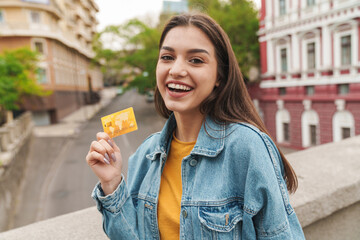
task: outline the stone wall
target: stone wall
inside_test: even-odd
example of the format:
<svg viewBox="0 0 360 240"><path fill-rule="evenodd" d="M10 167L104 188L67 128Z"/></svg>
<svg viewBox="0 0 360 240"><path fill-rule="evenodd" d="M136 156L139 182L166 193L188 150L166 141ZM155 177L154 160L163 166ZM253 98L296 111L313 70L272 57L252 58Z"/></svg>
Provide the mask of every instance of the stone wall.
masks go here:
<svg viewBox="0 0 360 240"><path fill-rule="evenodd" d="M337 143L332 143L319 146L287 155L288 159L293 166L298 176L299 182L299 186L298 190L295 194L290 196L291 203L297 214L304 231L307 240L351 240L360 239L360 151L360 135ZM55 239L107 239L102 230L101 216L95 207L91 207L80 211L64 215L44 221L35 223L24 227L1 233L0 234L0 239L14 240L19 239Z"/></svg>
<svg viewBox="0 0 360 240"><path fill-rule="evenodd" d="M21 181L25 172L27 155L28 155L31 138L32 128L33 130L33 124L31 120L31 114L28 112L22 115L11 123L5 125L0 128L0 217L0 232L10 228L14 217L14 210L16 207L18 194L20 190Z"/></svg>

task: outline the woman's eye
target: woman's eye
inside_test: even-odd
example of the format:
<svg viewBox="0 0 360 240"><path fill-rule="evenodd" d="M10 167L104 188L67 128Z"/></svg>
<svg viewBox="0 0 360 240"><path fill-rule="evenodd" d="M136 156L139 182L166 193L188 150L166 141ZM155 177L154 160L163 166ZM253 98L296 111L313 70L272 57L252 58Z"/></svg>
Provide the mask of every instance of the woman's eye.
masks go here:
<svg viewBox="0 0 360 240"><path fill-rule="evenodd" d="M205 62L198 58L192 58L194 59L190 59L190 62L195 64L199 64Z"/></svg>
<svg viewBox="0 0 360 240"><path fill-rule="evenodd" d="M161 59L166 61L173 60L173 57L172 57L168 55L165 55L160 57Z"/></svg>

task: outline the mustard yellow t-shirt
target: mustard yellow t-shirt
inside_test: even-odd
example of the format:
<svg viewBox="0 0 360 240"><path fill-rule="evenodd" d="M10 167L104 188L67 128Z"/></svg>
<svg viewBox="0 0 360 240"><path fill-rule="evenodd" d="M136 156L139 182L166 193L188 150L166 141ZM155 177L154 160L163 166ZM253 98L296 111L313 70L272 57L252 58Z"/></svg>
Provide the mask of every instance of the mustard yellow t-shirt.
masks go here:
<svg viewBox="0 0 360 240"><path fill-rule="evenodd" d="M162 173L160 187L158 203L158 222L161 240L174 239L179 239L180 229L180 218L181 202L182 190L181 167L182 159L189 155L195 144L195 142L182 142L173 135L173 139L171 143L170 150Z"/></svg>

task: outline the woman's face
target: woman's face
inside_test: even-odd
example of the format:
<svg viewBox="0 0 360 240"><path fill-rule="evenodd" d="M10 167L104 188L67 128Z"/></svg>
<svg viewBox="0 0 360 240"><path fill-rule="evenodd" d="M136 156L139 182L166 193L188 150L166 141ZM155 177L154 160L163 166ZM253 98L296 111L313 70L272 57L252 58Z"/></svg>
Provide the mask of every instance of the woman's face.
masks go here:
<svg viewBox="0 0 360 240"><path fill-rule="evenodd" d="M167 108L172 111L179 114L200 114L200 105L209 95L217 84L216 82L217 76L217 61L215 55L215 49L213 45L206 35L200 30L192 25L187 27L175 27L168 32L163 42L159 55L156 72L157 84L158 89L164 101Z"/></svg>

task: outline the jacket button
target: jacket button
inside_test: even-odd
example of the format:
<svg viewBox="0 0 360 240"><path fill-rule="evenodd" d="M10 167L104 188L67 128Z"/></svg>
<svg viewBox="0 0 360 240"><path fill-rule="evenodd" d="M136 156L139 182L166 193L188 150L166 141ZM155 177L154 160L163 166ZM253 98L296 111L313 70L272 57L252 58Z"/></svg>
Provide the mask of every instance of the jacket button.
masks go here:
<svg viewBox="0 0 360 240"><path fill-rule="evenodd" d="M190 164L189 162L190 166L194 167L195 166L196 166L198 161L195 159L191 159Z"/></svg>
<svg viewBox="0 0 360 240"><path fill-rule="evenodd" d="M187 212L188 211L184 210L182 212L183 217L186 218L187 218Z"/></svg>

